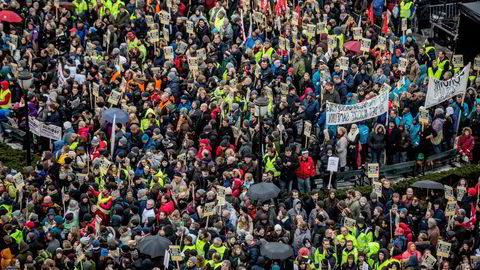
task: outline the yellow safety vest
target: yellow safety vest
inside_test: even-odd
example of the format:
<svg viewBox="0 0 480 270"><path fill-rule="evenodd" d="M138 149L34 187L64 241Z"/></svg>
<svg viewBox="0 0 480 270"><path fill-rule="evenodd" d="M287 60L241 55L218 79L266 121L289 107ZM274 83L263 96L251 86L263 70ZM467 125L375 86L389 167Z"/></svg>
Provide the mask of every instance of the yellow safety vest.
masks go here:
<svg viewBox="0 0 480 270"><path fill-rule="evenodd" d="M206 243L205 241L198 239L197 239L195 244L195 248L197 252L198 255L203 256L205 255L204 248L204 247Z"/></svg>
<svg viewBox="0 0 480 270"><path fill-rule="evenodd" d="M4 100L7 95L10 94L11 97L11 93L9 89L6 90L4 90L0 92L0 100ZM2 105L1 104L0 109L5 110L11 109L11 98L10 98L8 103L4 105Z"/></svg>
<svg viewBox="0 0 480 270"><path fill-rule="evenodd" d="M403 18L410 18L411 14L411 10L412 2L405 3L403 0L400 4L400 17Z"/></svg>
<svg viewBox="0 0 480 270"><path fill-rule="evenodd" d="M442 62L438 57L436 60L436 62L437 66L440 71L441 74L443 74L445 70L445 64L450 62L449 61L446 57Z"/></svg>
<svg viewBox="0 0 480 270"><path fill-rule="evenodd" d="M337 39L339 44L338 43L338 48L343 48L344 40L344 35L342 34L338 34L340 35L334 35L336 39Z"/></svg>
<svg viewBox="0 0 480 270"><path fill-rule="evenodd" d="M16 243L19 244L23 242L23 236L22 231L21 231L17 229L15 232L10 235L11 237L15 239Z"/></svg>
<svg viewBox="0 0 480 270"><path fill-rule="evenodd" d="M191 250L196 250L196 247L193 245L189 245L191 246L184 246L184 248L182 249L182 253L183 252Z"/></svg>
<svg viewBox="0 0 480 270"><path fill-rule="evenodd" d="M431 46L428 46L423 49L425 49L425 53L426 53L428 58L431 60L433 59L430 59L430 55L428 53L432 50L436 51L434 50L436 50L435 47Z"/></svg>
<svg viewBox="0 0 480 270"><path fill-rule="evenodd" d="M220 254L221 258L222 260L223 258L223 256L226 250L226 247L222 245L223 246L217 247L216 248L213 244L210 248L210 250L215 250L216 252L216 253Z"/></svg>
<svg viewBox="0 0 480 270"><path fill-rule="evenodd" d="M108 198L103 198L103 193L100 192L100 193L97 198L97 208L101 210L103 212L107 214L108 214L108 210L104 209L100 207L100 203L101 203L105 204L104 203L108 202L109 199L111 199L111 196L107 197Z"/></svg>
<svg viewBox="0 0 480 270"><path fill-rule="evenodd" d="M281 173L277 171L274 164L275 164L277 156L271 157L267 154L264 157L265 168L265 172L269 172L270 171L274 172L274 175L275 177L280 176Z"/></svg>
<svg viewBox="0 0 480 270"><path fill-rule="evenodd" d="M433 73L433 69L434 68L430 67L428 69L428 77L431 78L440 79L441 73L442 73L440 69L438 67L437 70L436 69L435 73Z"/></svg>

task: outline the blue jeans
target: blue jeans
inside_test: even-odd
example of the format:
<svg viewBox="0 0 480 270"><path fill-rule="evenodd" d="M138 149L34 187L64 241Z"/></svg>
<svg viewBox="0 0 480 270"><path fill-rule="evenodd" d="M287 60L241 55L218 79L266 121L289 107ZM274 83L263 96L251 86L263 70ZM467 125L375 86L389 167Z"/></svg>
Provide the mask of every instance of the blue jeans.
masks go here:
<svg viewBox="0 0 480 270"><path fill-rule="evenodd" d="M297 179L298 184L299 192L304 193L309 193L311 190L310 182L310 178L309 177L305 178L302 178L298 177Z"/></svg>
<svg viewBox="0 0 480 270"><path fill-rule="evenodd" d="M371 154L372 163L378 163L379 165L383 164L384 159L383 156L383 150L373 150L372 149Z"/></svg>

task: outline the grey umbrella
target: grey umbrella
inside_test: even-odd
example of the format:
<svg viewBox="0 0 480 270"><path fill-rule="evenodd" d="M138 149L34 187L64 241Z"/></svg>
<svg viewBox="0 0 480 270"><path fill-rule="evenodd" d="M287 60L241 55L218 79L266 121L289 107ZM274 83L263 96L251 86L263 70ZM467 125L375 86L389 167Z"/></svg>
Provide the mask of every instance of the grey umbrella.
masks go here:
<svg viewBox="0 0 480 270"><path fill-rule="evenodd" d="M288 245L283 243L277 242L270 242L263 244L261 247L261 255L273 260L281 260L286 259L292 256L293 256L293 249Z"/></svg>
<svg viewBox="0 0 480 270"><path fill-rule="evenodd" d="M105 122L113 123L113 120L116 115L116 120L115 118L116 123L120 123L123 124L127 123L129 118L128 113L121 109L116 108L112 108L104 111L101 119L103 124Z"/></svg>
<svg viewBox="0 0 480 270"><path fill-rule="evenodd" d="M160 257L165 255L165 251L168 250L169 246L172 245L171 241L168 239L164 237L157 235L151 235L153 236L148 236L140 240L137 246L139 253L147 255L151 257L152 258Z"/></svg>
<svg viewBox="0 0 480 270"><path fill-rule="evenodd" d="M423 181L418 181L412 184L411 186L413 187L427 189L432 189L443 190L444 188L443 184L441 184L441 183L429 180L421 180Z"/></svg>
<svg viewBox="0 0 480 270"><path fill-rule="evenodd" d="M272 199L277 197L280 191L280 190L275 184L268 182L260 182L262 183L255 184L251 186L248 190L247 195L250 198L254 200L266 201L267 200Z"/></svg>

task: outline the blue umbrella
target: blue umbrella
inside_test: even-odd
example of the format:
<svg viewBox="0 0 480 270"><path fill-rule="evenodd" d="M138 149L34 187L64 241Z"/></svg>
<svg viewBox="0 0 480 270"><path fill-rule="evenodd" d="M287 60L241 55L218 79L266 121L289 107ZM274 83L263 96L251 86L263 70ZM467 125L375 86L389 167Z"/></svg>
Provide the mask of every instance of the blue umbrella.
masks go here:
<svg viewBox="0 0 480 270"><path fill-rule="evenodd" d="M116 123L120 123L123 124L127 123L129 119L128 114L128 113L121 109L116 108L113 108L105 110L102 116L102 120L103 124L105 122L113 123L114 116L116 115Z"/></svg>

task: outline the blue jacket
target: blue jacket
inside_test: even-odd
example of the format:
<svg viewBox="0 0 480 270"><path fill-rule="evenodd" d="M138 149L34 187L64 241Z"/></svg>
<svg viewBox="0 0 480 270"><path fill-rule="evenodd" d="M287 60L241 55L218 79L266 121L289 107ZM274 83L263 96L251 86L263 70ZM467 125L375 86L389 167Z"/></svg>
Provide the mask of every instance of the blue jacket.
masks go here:
<svg viewBox="0 0 480 270"><path fill-rule="evenodd" d="M361 125L358 125L360 137L359 138L360 144L367 144L368 142L369 130L368 126L367 126L363 124L359 124Z"/></svg>
<svg viewBox="0 0 480 270"><path fill-rule="evenodd" d="M310 104L306 98L304 101L305 110L305 114L307 119L313 122L316 116L316 114L319 110L319 105L318 101L312 99Z"/></svg>
<svg viewBox="0 0 480 270"><path fill-rule="evenodd" d="M412 146L416 147L417 146L420 144L420 132L421 128L420 124L416 123L418 124L413 125L413 123L410 127L409 132L411 138L412 144Z"/></svg>
<svg viewBox="0 0 480 270"><path fill-rule="evenodd" d="M411 126L413 121L413 117L410 112L403 115L403 121L405 129L408 130L410 126Z"/></svg>

